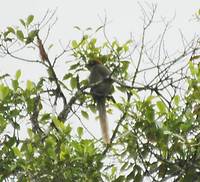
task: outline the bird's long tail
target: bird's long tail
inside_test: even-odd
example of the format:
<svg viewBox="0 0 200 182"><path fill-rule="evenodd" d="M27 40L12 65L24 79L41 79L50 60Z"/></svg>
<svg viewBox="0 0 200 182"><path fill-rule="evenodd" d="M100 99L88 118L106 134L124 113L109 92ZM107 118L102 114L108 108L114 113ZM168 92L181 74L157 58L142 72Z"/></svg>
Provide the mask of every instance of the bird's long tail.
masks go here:
<svg viewBox="0 0 200 182"><path fill-rule="evenodd" d="M108 125L106 111L105 102L105 98L102 98L98 100L97 103L97 107L99 114L100 124L102 132L102 136L105 144L109 144L110 142L109 134L108 129Z"/></svg>

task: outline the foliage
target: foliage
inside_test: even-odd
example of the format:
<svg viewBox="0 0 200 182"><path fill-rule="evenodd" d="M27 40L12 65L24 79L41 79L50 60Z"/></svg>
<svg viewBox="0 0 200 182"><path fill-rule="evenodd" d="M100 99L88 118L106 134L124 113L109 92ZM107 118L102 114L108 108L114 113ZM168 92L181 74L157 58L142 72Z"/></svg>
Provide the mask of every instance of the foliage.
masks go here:
<svg viewBox="0 0 200 182"><path fill-rule="evenodd" d="M81 40L73 40L70 45L54 58L49 57L41 31L47 24L54 25L53 15L47 13L41 23L34 23L34 16L30 15L24 20L20 18L20 24L17 28L9 26L5 31L0 34L1 44L0 55L9 56L19 60L41 65L45 67L47 74L41 77L35 82L28 80L24 86L21 71L17 69L15 76L1 75L0 92L0 181L10 179L21 181L111 181L115 182L128 181L142 181L146 179L153 181L164 181L168 180L185 181L200 181L200 157L200 86L199 41L194 39L191 44L184 48L184 52L180 53L174 57L169 57L163 47L165 30L157 37L156 42L146 44L147 29L151 26L155 13L155 6L148 17L144 18L144 28L142 34L140 46L135 47L135 41L131 39L122 44L116 40L110 41L106 34L106 23L95 30L89 28L83 31L79 26L74 27L82 34ZM94 132L89 131L83 122L97 115L95 106L89 90L85 66L90 59L98 59L111 70L114 83L113 94L115 101L108 99L109 107L108 113L118 113L115 126L112 131L111 144L106 146L94 136ZM32 60L16 56L15 50L20 51L34 47L40 52L41 60ZM68 55L73 56L73 61L62 66L68 71L58 76L55 65L64 58L65 62ZM17 133L24 128L20 127L25 123L27 128L27 137L20 137ZM99 32L103 32L105 40L100 43L95 35ZM71 124L77 119L82 126L75 126ZM90 134L90 138L85 136L86 131ZM47 29L48 35L51 29ZM52 111L48 110L49 105ZM149 47L153 47L154 52ZM52 43L49 48L53 47Z"/></svg>

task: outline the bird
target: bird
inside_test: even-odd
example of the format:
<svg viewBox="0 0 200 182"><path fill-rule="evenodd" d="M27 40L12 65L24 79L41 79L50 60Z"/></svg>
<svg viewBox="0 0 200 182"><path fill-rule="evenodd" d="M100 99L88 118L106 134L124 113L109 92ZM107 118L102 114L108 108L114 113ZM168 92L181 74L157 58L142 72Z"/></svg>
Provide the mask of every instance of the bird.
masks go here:
<svg viewBox="0 0 200 182"><path fill-rule="evenodd" d="M110 144L110 140L109 133L107 117L106 110L106 98L111 94L112 86L111 71L98 60L89 60L89 62L87 65L87 67L90 71L89 80L89 84L91 88L91 94L94 100L97 104L97 108L99 115L100 124L102 133L102 137L105 144Z"/></svg>

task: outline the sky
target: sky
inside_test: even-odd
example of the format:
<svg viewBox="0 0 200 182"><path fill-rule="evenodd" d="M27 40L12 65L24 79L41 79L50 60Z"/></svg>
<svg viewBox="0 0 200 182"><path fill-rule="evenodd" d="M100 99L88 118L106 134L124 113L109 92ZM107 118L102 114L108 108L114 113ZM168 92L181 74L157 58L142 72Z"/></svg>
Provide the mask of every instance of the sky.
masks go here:
<svg viewBox="0 0 200 182"><path fill-rule="evenodd" d="M71 1L67 0L21 0L15 1L11 0L1 1L0 14L0 30L5 30L6 27L12 25L19 25L19 18L26 18L28 15L33 14L36 20L41 20L47 10L53 10L57 9L56 15L58 20L53 30L53 34L50 41L54 42L58 42L60 40L67 43L71 40L79 38L80 34L72 27L78 26L84 29L88 27L96 28L102 24L101 20L106 16L109 22L107 29L107 31L109 38L116 38L121 41L125 41L130 37L130 33L134 35L136 38L140 36L142 31L141 6L147 7L146 2L148 1L130 0L103 0L99 1L95 0L75 0ZM179 32L180 29L189 40L199 30L200 24L195 22L193 19L193 15L197 12L200 7L200 1L196 0L148 0L149 4L153 3L157 4L156 21L160 22L163 18L170 21L173 17L172 27L168 33L169 37L168 40L169 44L168 48L174 49L180 45ZM23 63L23 64L12 60L4 59L4 61L0 60L1 67L0 68L0 72L5 71L13 73L18 68L24 69L24 75L26 79L31 78L32 76L27 68L33 69L33 65ZM159 35L161 29L155 26L152 32ZM41 70L35 65L37 70Z"/></svg>
<svg viewBox="0 0 200 182"><path fill-rule="evenodd" d="M136 39L142 34L141 5L147 7L145 1L133 0L70 0L17 0L19 1L11 0L1 1L0 12L0 30L5 30L6 27L12 25L18 25L20 18L26 18L28 15L33 14L36 20L42 19L48 9L53 10L57 9L56 15L58 20L53 29L53 33L50 37L49 43L54 42L58 42L60 40L66 44L71 40L79 38L80 34L72 27L78 26L83 29L90 27L96 28L102 24L101 20L106 16L109 21L109 24L107 28L107 32L110 39L116 38L121 41L125 41L130 37L130 33L134 35ZM150 39L154 35L159 34L161 30L159 23L163 20L173 20L172 24L167 36L168 49L175 50L180 46L180 29L189 41L195 34L199 34L200 28L200 24L195 21L193 16L200 8L200 0L148 0L148 4L155 3L157 4L156 22L158 22L152 29L152 35L148 35ZM27 63L16 61L7 57L5 58L0 58L0 74L9 72L8 73L14 74L17 69L22 70L24 80L38 78L38 75L45 71L40 65Z"/></svg>

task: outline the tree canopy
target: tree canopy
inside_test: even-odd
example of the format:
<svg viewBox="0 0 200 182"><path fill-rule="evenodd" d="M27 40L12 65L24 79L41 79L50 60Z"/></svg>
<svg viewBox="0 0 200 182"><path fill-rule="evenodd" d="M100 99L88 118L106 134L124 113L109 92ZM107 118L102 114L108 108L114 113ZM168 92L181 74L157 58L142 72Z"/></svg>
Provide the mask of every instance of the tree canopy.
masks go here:
<svg viewBox="0 0 200 182"><path fill-rule="evenodd" d="M55 12L47 12L41 21L37 22L33 14L24 19L20 19L19 26L9 26L0 33L0 57L13 57L16 61L27 62L31 64L38 64L46 70L43 76L38 77L38 81L28 80L23 80L21 70L17 70L14 75L0 74L0 181L8 181L12 179L25 182L30 181L106 181L120 182L127 181L165 181L169 180L178 181L200 181L200 68L199 37L195 36L190 42L183 40L183 47L174 54L169 54L165 45L165 35L171 22L164 23L164 29L153 41L146 35L150 35L156 12L156 6L152 6L151 10L144 13L142 33L138 43L132 37L125 42L109 38L106 32L107 18L98 29L90 28L83 30L77 26L73 28L81 34L80 40L73 40L61 47L60 54L49 55L50 51L54 49L54 45L47 40L52 31L52 27L56 25ZM91 95L88 81L86 65L90 59L98 59L110 69L114 84L113 94L114 99L107 99L109 119L113 121L111 132L111 143L106 145L96 136L94 131L89 130L86 123L97 116L95 104ZM20 53L31 49L32 55L27 58ZM26 125L25 137L19 136L19 131L23 130L22 125ZM59 62L63 67L63 72L58 71L56 66ZM95 34L101 33L104 41L99 41ZM75 121L80 125L73 125Z"/></svg>

